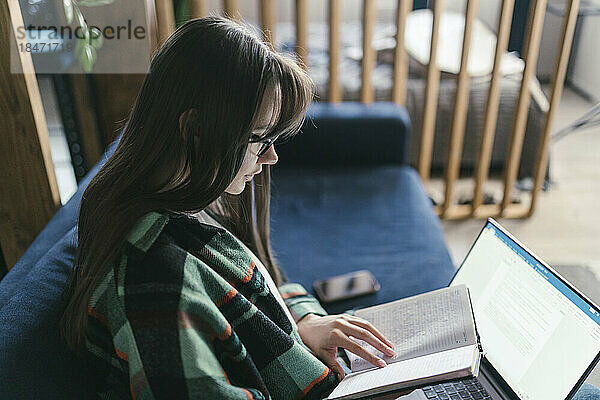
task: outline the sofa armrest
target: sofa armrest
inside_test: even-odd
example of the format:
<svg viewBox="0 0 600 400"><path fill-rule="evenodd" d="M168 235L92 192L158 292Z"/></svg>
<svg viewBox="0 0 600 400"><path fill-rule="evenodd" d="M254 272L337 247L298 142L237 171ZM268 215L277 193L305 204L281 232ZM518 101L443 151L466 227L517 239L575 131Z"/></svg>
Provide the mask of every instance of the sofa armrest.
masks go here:
<svg viewBox="0 0 600 400"><path fill-rule="evenodd" d="M345 166L394 164L408 164L410 122L407 110L403 107L391 102L380 102L365 104L355 102L327 103L318 102L311 104L301 133L289 141L277 145L281 166L309 165L318 166Z"/></svg>

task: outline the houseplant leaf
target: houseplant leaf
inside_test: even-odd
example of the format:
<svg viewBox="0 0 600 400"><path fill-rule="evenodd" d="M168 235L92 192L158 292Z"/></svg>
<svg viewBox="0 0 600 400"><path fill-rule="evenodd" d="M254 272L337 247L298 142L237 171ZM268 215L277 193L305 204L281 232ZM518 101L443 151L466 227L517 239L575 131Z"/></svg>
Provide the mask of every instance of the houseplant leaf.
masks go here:
<svg viewBox="0 0 600 400"><path fill-rule="evenodd" d="M93 46L89 44L85 44L79 57L80 64L87 73L91 73L93 65L95 61L97 53Z"/></svg>
<svg viewBox="0 0 600 400"><path fill-rule="evenodd" d="M63 0L63 6L67 23L71 24L73 20L73 5L71 1L72 0Z"/></svg>

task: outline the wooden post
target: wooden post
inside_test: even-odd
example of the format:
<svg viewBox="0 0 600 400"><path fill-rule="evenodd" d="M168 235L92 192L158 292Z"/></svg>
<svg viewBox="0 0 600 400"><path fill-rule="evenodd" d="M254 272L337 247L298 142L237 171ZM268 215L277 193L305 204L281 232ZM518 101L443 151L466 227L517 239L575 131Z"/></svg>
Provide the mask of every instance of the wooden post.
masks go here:
<svg viewBox="0 0 600 400"><path fill-rule="evenodd" d="M439 26L444 4L444 0L433 0L433 14L431 44L429 62L427 68L427 79L425 91L425 98L424 113L419 154L419 163L418 167L420 176L423 182L427 182L430 175L431 159L432 155L436 121L438 100L438 95L440 76L440 72L437 65L437 51L439 31Z"/></svg>
<svg viewBox="0 0 600 400"><path fill-rule="evenodd" d="M361 102L366 103L370 103L374 101L374 91L371 79L371 73L373 69L375 58L374 50L372 47L373 32L374 28L376 15L375 0L363 0L363 44L362 49L363 53L361 62L362 76L360 95Z"/></svg>
<svg viewBox="0 0 600 400"><path fill-rule="evenodd" d="M501 11L498 28L498 34L492 76L489 89L486 107L485 119L475 175L475 186L472 203L471 215L474 217L483 200L483 185L487 179L496 127L498 113L500 94L500 80L501 82L500 67L502 58L507 48L514 6L514 0L503 0L501 7Z"/></svg>
<svg viewBox="0 0 600 400"><path fill-rule="evenodd" d="M393 79L392 98L393 102L400 105L405 105L406 95L406 84L408 77L408 58L404 44L405 38L406 18L410 11L412 5L412 1L406 0L398 0L396 16L396 45L394 53Z"/></svg>
<svg viewBox="0 0 600 400"><path fill-rule="evenodd" d="M235 20L239 20L241 16L240 15L239 11L238 2L237 0L224 0L224 10L226 15L230 18Z"/></svg>
<svg viewBox="0 0 600 400"><path fill-rule="evenodd" d="M296 34L296 50L297 60L302 67L306 70L308 70L308 64L307 53L308 49L307 42L307 17L308 13L307 6L307 0L296 0L295 24Z"/></svg>
<svg viewBox="0 0 600 400"><path fill-rule="evenodd" d="M175 30L175 21L174 10L172 0L155 0L156 6L156 14L158 29L158 42L159 48L166 40Z"/></svg>
<svg viewBox="0 0 600 400"><path fill-rule="evenodd" d="M517 176L520 160L527 119L530 96L530 90L529 85L536 68L542 29L547 0L532 0L528 24L524 55L525 67L523 73L515 120L509 146L508 155L504 172L504 189L503 198L501 204L501 213L510 205L511 201L510 195Z"/></svg>
<svg viewBox="0 0 600 400"><path fill-rule="evenodd" d="M264 38L269 44L272 50L274 49L275 43L275 39L274 35L276 19L275 0L260 0L260 6L261 22Z"/></svg>
<svg viewBox="0 0 600 400"><path fill-rule="evenodd" d="M0 190L0 240L7 267L11 268L38 234L45 226L60 205L60 198L50 151L47 126L36 78L30 53L19 51L19 43L26 44L25 39L18 37L17 27L24 26L18 0L0 1L0 82L0 133L0 179L2 190ZM11 51L17 56L13 66L15 73L11 73Z"/></svg>
<svg viewBox="0 0 600 400"><path fill-rule="evenodd" d="M340 5L339 0L329 0L329 75L328 98L328 102L332 103L341 101L342 96L338 80L339 42L339 33Z"/></svg>
<svg viewBox="0 0 600 400"><path fill-rule="evenodd" d="M534 212L538 194L541 189L542 183L545 177L548 160L548 145L553 118L557 107L558 107L562 93L570 52L580 1L578 0L570 0L566 9L568 10L563 18L561 37L559 44L557 57L555 63L553 75L553 85L551 93L550 105L541 140L536 159L534 178L530 208L527 216L531 216Z"/></svg>
<svg viewBox="0 0 600 400"><path fill-rule="evenodd" d="M190 17L193 18L201 18L206 16L207 14L206 4L205 0L188 0L188 2L190 13Z"/></svg>
<svg viewBox="0 0 600 400"><path fill-rule="evenodd" d="M445 174L445 193L444 202L442 206L442 216L444 216L451 205L454 184L459 175L460 163L462 157L463 143L467 114L469 95L469 83L470 77L468 71L468 63L470 48L473 23L477 15L478 4L478 0L469 0L466 7L465 20L462 49L461 63L457 83L454 112L450 137L450 143L448 151L448 157Z"/></svg>

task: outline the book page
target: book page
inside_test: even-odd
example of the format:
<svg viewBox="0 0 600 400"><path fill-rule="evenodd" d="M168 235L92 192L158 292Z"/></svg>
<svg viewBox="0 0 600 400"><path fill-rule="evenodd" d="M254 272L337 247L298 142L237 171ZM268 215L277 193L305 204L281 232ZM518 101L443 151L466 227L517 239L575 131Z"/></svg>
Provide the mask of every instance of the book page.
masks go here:
<svg viewBox="0 0 600 400"><path fill-rule="evenodd" d="M468 291L465 285L459 285L438 290L385 304L356 311L355 315L371 322L389 340L393 343L396 356L388 357L365 342L358 339L354 339L370 351L385 360L388 364L408 359L476 343L475 329ZM347 351L351 364L352 371L359 371L374 367L371 363Z"/></svg>
<svg viewBox="0 0 600 400"><path fill-rule="evenodd" d="M474 375L478 374L479 353L477 345L458 348L407 360L397 362L386 367L353 373L346 376L328 397L329 399L352 398L358 395L364 395L411 387L428 383Z"/></svg>

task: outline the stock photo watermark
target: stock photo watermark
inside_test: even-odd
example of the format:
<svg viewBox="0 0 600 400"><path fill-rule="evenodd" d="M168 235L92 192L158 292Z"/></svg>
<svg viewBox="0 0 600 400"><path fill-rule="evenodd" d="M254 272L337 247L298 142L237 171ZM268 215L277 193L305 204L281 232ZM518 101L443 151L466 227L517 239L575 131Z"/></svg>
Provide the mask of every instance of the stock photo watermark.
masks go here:
<svg viewBox="0 0 600 400"><path fill-rule="evenodd" d="M13 27L12 31L16 44L11 53L11 71L20 73L19 62L24 55L31 56L36 73L146 73L150 57L150 33L147 26L143 1L87 0L57 0L47 3L45 13L38 11L36 15L28 15L26 10L23 14L23 24Z"/></svg>

